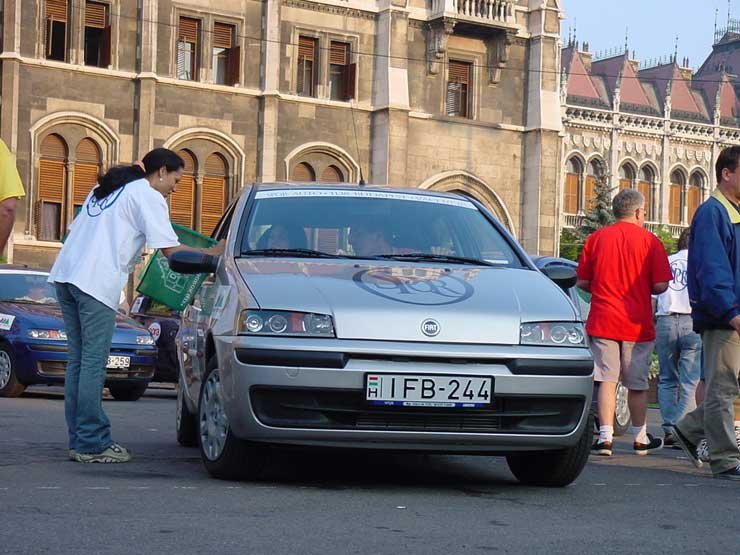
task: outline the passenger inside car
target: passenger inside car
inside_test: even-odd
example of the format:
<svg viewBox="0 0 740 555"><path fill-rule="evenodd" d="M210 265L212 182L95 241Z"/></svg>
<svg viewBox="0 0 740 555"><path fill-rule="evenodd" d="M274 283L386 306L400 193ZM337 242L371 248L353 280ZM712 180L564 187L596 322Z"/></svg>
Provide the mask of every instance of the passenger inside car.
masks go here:
<svg viewBox="0 0 740 555"><path fill-rule="evenodd" d="M262 233L255 247L260 250L267 249L305 249L307 246L305 231L298 227L289 226L282 224L274 224Z"/></svg>
<svg viewBox="0 0 740 555"><path fill-rule="evenodd" d="M392 254L393 252L391 245L392 238L387 228L380 226L368 221L355 224L350 228L349 242L356 256L374 256L384 254Z"/></svg>

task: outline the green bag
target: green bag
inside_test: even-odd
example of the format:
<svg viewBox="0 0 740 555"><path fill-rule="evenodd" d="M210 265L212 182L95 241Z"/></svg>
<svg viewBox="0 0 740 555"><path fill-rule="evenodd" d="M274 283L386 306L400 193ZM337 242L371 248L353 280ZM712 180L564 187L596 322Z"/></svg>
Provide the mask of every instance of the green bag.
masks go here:
<svg viewBox="0 0 740 555"><path fill-rule="evenodd" d="M168 260L158 249L151 257L141 277L137 290L140 294L145 295L158 302L165 305L174 310L181 311L190 304L206 278L208 274L181 274L170 270ZM215 240L186 227L173 223L173 227L181 244L188 246L202 248L210 247L216 244Z"/></svg>

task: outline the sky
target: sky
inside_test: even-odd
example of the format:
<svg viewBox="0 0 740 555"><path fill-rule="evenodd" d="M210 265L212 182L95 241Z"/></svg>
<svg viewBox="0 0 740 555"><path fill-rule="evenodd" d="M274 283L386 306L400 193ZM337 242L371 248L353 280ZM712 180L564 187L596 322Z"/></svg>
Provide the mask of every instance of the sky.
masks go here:
<svg viewBox="0 0 740 555"><path fill-rule="evenodd" d="M715 17L715 10L719 9L718 28L726 27L728 8L728 0L561 0L566 18L562 23L561 32L564 44L568 41L569 30L577 29L577 38L580 43L589 42L592 53L615 48L624 49L626 27L629 35L628 43L630 52L635 51L637 60L643 61L673 54L678 34L678 61L688 56L690 68L698 69L711 51L713 40ZM731 5L732 18L740 19L740 0L732 0Z"/></svg>

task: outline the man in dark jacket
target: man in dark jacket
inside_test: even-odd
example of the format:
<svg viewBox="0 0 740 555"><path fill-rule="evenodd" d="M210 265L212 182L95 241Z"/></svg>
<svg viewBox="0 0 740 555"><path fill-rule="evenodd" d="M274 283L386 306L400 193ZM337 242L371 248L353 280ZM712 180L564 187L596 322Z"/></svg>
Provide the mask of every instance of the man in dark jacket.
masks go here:
<svg viewBox="0 0 740 555"><path fill-rule="evenodd" d="M696 453L696 444L705 436L709 445L712 471L715 478L740 480L740 452L735 438L733 403L738 395L738 375L740 365L740 145L723 149L715 165L718 188L696 211L691 225L687 273L689 294L695 331L701 333L704 347L704 367L706 383L706 397L704 402L676 423L674 430L676 439L692 462L699 468L702 464Z"/></svg>

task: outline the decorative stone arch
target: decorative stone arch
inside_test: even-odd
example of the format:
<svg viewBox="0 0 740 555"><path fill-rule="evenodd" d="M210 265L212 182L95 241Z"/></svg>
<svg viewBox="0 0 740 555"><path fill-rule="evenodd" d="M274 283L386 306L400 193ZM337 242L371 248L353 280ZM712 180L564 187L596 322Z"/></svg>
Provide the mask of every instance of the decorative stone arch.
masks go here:
<svg viewBox="0 0 740 555"><path fill-rule="evenodd" d="M585 173L587 161L587 156L578 150L572 150L565 155L564 160L565 166L572 158L576 158L582 166Z"/></svg>
<svg viewBox="0 0 740 555"><path fill-rule="evenodd" d="M667 176L668 180L670 181L674 174L677 171L683 176L684 180L684 184L688 183L689 173L685 166L681 163L677 163L670 167Z"/></svg>
<svg viewBox="0 0 740 555"><path fill-rule="evenodd" d="M702 180L702 190L708 190L710 187L710 179L705 168L699 165L694 165L688 172L689 180L689 184L691 184L691 179L694 175L699 174Z"/></svg>
<svg viewBox="0 0 740 555"><path fill-rule="evenodd" d="M592 164L596 163L600 170L602 175L608 175L608 166L602 155L597 153L589 156L586 162L584 170L586 175L590 175L590 169Z"/></svg>
<svg viewBox="0 0 740 555"><path fill-rule="evenodd" d="M301 163L309 164L318 179L326 170L332 166L342 174L345 182L354 183L359 180L360 166L350 155L347 151L336 145L325 142L310 142L302 145L291 151L284 159L285 181L291 180L292 168Z"/></svg>
<svg viewBox="0 0 740 555"><path fill-rule="evenodd" d="M202 173L205 163L209 156L215 153L221 155L226 161L229 167L229 198L233 197L241 187L245 173L246 156L244 150L229 135L214 129L199 127L195 127L182 130L172 135L164 142L163 147L176 151L184 149L189 151L195 156L197 171Z"/></svg>
<svg viewBox="0 0 740 555"><path fill-rule="evenodd" d="M618 162L616 170L617 174L617 178L620 190L624 188L635 188L638 182L639 164L631 157L625 157ZM632 176L629 179L622 176L627 173L627 169L631 172ZM629 187L627 187L625 181L629 180Z"/></svg>
<svg viewBox="0 0 740 555"><path fill-rule="evenodd" d="M120 151L120 139L116 132L105 122L93 116L80 112L70 111L54 112L41 118L30 128L31 152L29 173L30 181L26 197L27 209L27 215L25 233L29 236L33 235L33 226L37 218L36 207L38 196L38 185L40 150L40 146L46 137L53 134L61 137L66 144L68 152L66 162L68 176L66 181L71 182L71 174L75 161L75 154L80 143L85 139L91 139L100 150L101 159L100 164L104 169L118 162Z"/></svg>
<svg viewBox="0 0 740 555"><path fill-rule="evenodd" d="M659 165L655 160L651 159L644 159L638 166L638 180L640 177L640 172L644 169L642 168L648 167L652 173L654 182L660 182Z"/></svg>
<svg viewBox="0 0 740 555"><path fill-rule="evenodd" d="M424 181L419 187L423 189L444 192L459 192L476 199L489 209L506 228L516 237L516 230L510 213L500 196L482 180L474 175L465 171L460 170L444 172L431 177Z"/></svg>

